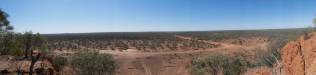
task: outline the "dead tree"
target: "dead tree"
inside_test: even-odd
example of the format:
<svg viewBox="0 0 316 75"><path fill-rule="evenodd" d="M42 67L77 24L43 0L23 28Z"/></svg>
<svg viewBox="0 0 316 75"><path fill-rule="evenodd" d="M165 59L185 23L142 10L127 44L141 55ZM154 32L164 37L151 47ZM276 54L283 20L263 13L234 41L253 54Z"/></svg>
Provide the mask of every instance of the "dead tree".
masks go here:
<svg viewBox="0 0 316 75"><path fill-rule="evenodd" d="M29 70L30 70L29 75L32 75L33 73L33 69L35 64L39 59L41 55L42 54L38 54L35 56L31 56L31 64Z"/></svg>

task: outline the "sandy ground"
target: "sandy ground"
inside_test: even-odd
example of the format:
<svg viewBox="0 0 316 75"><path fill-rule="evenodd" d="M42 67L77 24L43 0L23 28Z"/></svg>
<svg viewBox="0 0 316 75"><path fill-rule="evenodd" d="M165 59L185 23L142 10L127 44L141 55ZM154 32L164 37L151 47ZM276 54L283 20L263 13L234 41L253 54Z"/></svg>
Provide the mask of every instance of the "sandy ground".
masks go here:
<svg viewBox="0 0 316 75"><path fill-rule="evenodd" d="M220 46L216 48L207 49L203 50L196 50L180 51L160 52L140 52L136 50L131 49L124 51L101 50L100 49L100 53L108 53L113 55L115 59L118 63L120 67L118 71L117 70L117 75L190 75L190 73L188 67L193 57L200 56L214 52L232 53L234 52L241 51L245 51L260 47L264 47L267 43L259 43L258 45L248 46L244 46L231 44L215 42L211 41L204 41L213 44L219 44Z"/></svg>
<svg viewBox="0 0 316 75"><path fill-rule="evenodd" d="M237 44L233 44L229 42L218 42L203 40L199 40L197 41L204 42L215 45L219 45L218 47L201 50L188 50L182 51L176 50L178 51L160 52L142 52L134 49L130 49L121 51L105 50L99 50L99 53L105 53L112 54L115 59L120 67L119 68L116 73L116 75L190 75L190 70L188 65L191 63L192 58L199 56L202 56L207 55L211 53L219 53L230 54L238 52L247 53L251 54L252 50L256 50L256 48L265 48L268 43L267 42L267 41L258 40L258 38L254 39L245 39L248 41L246 45ZM61 54L72 54L75 52L69 51L58 51L54 53ZM174 36L181 39L192 40L192 38L188 37L178 36Z"/></svg>

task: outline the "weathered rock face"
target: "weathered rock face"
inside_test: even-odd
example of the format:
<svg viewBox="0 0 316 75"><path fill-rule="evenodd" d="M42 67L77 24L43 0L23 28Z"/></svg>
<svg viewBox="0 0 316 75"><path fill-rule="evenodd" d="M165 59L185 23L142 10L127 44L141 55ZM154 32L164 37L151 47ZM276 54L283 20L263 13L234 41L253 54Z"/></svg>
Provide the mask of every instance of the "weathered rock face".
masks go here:
<svg viewBox="0 0 316 75"><path fill-rule="evenodd" d="M285 75L304 75L305 73L305 65L304 61L305 59L303 57L300 47L301 47L299 43L297 42L291 42L287 44L282 50L282 60L283 58L282 62L284 66L284 69Z"/></svg>
<svg viewBox="0 0 316 75"><path fill-rule="evenodd" d="M243 75L273 75L272 72L272 68L266 67L259 67L255 68L252 68L247 70Z"/></svg>
<svg viewBox="0 0 316 75"><path fill-rule="evenodd" d="M1 72L0 75L17 75L18 71L22 72L24 74L28 74L30 71L29 66L30 68L31 61L25 60L17 61L7 60L4 60L0 61L0 68L1 66L0 71ZM54 75L54 71L55 72L53 67L51 63L47 61L37 61L34 66L33 71L34 75L35 74L38 72L40 72L45 75Z"/></svg>
<svg viewBox="0 0 316 75"><path fill-rule="evenodd" d="M285 74L283 75L316 75L316 33L310 33L312 34L308 34L301 37L296 41L289 42L282 50L282 56L283 70Z"/></svg>

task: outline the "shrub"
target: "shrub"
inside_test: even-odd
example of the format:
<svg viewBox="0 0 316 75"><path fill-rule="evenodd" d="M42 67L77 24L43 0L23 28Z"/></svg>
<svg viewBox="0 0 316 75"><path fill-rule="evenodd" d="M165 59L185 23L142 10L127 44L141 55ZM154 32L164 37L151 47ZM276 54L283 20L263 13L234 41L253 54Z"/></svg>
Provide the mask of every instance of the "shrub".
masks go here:
<svg viewBox="0 0 316 75"><path fill-rule="evenodd" d="M257 66L264 66L273 67L274 64L281 64L277 61L283 60L281 58L280 48L281 49L287 41L283 40L278 40L273 42L267 46L267 50L266 51L262 50L257 50L256 56L257 62Z"/></svg>
<svg viewBox="0 0 316 75"><path fill-rule="evenodd" d="M115 71L118 67L112 56L108 54L100 54L96 52L87 52L83 53L77 53L73 55L71 63L72 67L80 74L78 75L113 75Z"/></svg>
<svg viewBox="0 0 316 75"><path fill-rule="evenodd" d="M64 57L55 57L53 60L53 64L55 68L57 71L61 71L63 67L67 64L67 59Z"/></svg>
<svg viewBox="0 0 316 75"><path fill-rule="evenodd" d="M257 52L257 57L256 55L257 59L257 66L263 66L274 67L272 66L280 60L280 58L279 60L280 55L277 50L274 50L262 51L263 50Z"/></svg>
<svg viewBox="0 0 316 75"><path fill-rule="evenodd" d="M220 74L229 75L239 75L243 73L247 68L247 64L248 62L241 58L235 57L237 58L233 57L226 56L222 54L212 54L206 57L202 57L194 58L192 61L191 67L191 71L192 75L216 75Z"/></svg>

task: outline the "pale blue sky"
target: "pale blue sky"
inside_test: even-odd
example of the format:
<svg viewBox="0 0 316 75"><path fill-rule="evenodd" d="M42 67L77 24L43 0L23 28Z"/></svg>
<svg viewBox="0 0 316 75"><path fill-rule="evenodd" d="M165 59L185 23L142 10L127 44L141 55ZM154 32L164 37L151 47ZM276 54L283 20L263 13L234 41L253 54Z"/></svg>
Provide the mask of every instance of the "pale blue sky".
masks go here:
<svg viewBox="0 0 316 75"><path fill-rule="evenodd" d="M229 30L252 29L264 29L287 28L294 28L311 26L313 17L316 17L316 0L0 0L0 8L7 12L10 16L9 20L10 20L15 28L15 31L21 32L31 30L34 32L47 33L70 33L93 32L124 32L147 31L189 31L212 30Z"/></svg>

